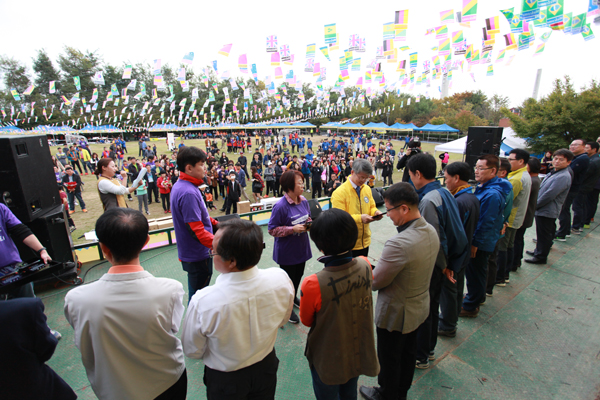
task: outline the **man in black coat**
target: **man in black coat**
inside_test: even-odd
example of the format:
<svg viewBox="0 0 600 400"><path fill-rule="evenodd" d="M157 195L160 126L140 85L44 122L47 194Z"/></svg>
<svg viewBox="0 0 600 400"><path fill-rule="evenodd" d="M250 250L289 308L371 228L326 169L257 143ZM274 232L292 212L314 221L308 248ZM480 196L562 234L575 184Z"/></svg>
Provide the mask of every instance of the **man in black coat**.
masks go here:
<svg viewBox="0 0 600 400"><path fill-rule="evenodd" d="M248 180L249 178L250 180L249 175L247 169L247 158L245 157L243 152L240 152L240 155L237 161L240 165L243 170Z"/></svg>
<svg viewBox="0 0 600 400"><path fill-rule="evenodd" d="M43 302L37 298L18 298L12 300L0 301L0 358L0 386L3 399L37 400L42 399L70 400L78 398L71 387L46 364L53 354L57 345L58 341L47 326Z"/></svg>
<svg viewBox="0 0 600 400"><path fill-rule="evenodd" d="M399 170L404 168L402 182L409 182L410 180L408 169L406 166L410 158L415 155L421 153L421 143L417 141L410 141L409 145L408 143L409 148L403 157L400 158L397 164L397 169Z"/></svg>
<svg viewBox="0 0 600 400"><path fill-rule="evenodd" d="M230 215L231 208L233 205L233 214L237 213L237 203L240 199L241 193L241 187L236 178L236 171L230 171L228 175L227 192L225 208L226 215Z"/></svg>
<svg viewBox="0 0 600 400"><path fill-rule="evenodd" d="M467 239L468 243L468 249L470 249L474 232L478 223L480 211L480 202L474 194L474 188L468 183L471 173L471 168L467 163L461 162L454 162L446 167L444 171L446 187L455 197ZM470 256L464 257L462 268L458 272L454 274L454 283L448 279L443 279L440 301L440 316L438 324L438 336L456 337L458 317L461 309L464 290L465 274L466 268L470 261Z"/></svg>

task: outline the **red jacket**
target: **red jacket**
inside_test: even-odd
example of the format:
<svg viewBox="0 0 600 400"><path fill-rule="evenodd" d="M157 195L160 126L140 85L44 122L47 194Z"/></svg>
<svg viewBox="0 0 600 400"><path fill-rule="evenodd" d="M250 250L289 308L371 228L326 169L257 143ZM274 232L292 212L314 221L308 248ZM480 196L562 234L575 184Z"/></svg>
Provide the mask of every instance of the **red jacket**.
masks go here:
<svg viewBox="0 0 600 400"><path fill-rule="evenodd" d="M170 179L163 179L161 176L157 181L157 185L160 193L162 194L166 194L170 193L172 186ZM164 181L164 186L163 184Z"/></svg>

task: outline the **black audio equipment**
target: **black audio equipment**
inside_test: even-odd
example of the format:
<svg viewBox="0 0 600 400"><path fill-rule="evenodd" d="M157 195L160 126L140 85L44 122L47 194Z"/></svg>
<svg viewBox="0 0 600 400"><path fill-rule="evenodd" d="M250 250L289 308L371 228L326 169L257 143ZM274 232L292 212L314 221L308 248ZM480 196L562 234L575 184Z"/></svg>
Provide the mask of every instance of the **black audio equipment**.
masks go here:
<svg viewBox="0 0 600 400"><path fill-rule="evenodd" d="M375 188L371 188L372 192L372 196L375 202L376 206L380 206L384 204L384 200L382 194Z"/></svg>
<svg viewBox="0 0 600 400"><path fill-rule="evenodd" d="M36 262L29 264L24 264L18 267L14 266L9 266L0 268L0 294L5 294L10 292L21 286L33 281L37 281L43 278L50 277L59 273L63 270L65 265L61 262L51 261L46 265L43 261L37 260Z"/></svg>
<svg viewBox="0 0 600 400"><path fill-rule="evenodd" d="M311 218L313 221L317 219L322 212L322 209L318 200L319 199L310 199L308 201L310 209Z"/></svg>
<svg viewBox="0 0 600 400"><path fill-rule="evenodd" d="M53 168L49 146L46 135L0 135L0 186L1 201L24 223L31 221L55 207L62 204Z"/></svg>
<svg viewBox="0 0 600 400"><path fill-rule="evenodd" d="M472 170L472 179L474 179L474 169L478 159L481 155L490 154L499 156L500 152L500 146L502 139L503 128L494 126L475 126L469 127L466 146L465 160L470 166Z"/></svg>

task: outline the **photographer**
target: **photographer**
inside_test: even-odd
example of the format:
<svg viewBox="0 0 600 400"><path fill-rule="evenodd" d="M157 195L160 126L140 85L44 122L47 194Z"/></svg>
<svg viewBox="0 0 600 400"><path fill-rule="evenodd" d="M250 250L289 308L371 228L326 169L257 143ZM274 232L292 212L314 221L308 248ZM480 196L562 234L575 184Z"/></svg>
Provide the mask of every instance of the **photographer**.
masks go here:
<svg viewBox="0 0 600 400"><path fill-rule="evenodd" d="M413 155L418 154L422 152L421 147L421 143L415 140L411 140L408 144L408 149L405 154L405 155L400 158L397 164L397 170L404 168L403 176L402 181L405 182L409 182L410 179L407 167L405 168L409 160Z"/></svg>

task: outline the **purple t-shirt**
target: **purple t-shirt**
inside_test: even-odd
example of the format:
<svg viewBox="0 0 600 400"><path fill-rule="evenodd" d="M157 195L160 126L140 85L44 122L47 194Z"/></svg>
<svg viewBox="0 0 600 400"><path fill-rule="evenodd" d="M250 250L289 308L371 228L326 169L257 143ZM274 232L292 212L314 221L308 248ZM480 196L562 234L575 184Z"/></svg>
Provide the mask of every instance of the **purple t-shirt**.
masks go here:
<svg viewBox="0 0 600 400"><path fill-rule="evenodd" d="M204 260L209 257L209 249L200 243L196 237L191 235L187 223L192 222L201 221L204 225L204 229L213 234L213 229L207 209L202 197L199 189L191 182L180 179L173 186L171 193L171 209L177 242L178 255L180 260L186 262L195 262Z"/></svg>
<svg viewBox="0 0 600 400"><path fill-rule="evenodd" d="M10 210L6 205L0 203L0 267L2 267L22 262L15 244L8 234L8 229L20 224L21 222Z"/></svg>
<svg viewBox="0 0 600 400"><path fill-rule="evenodd" d="M276 263L280 265L295 265L309 260L312 256L308 233L302 233L281 237L275 237L274 244L273 258ZM293 226L299 224L305 224L310 214L310 207L307 201L303 200L300 204L290 204L285 196L274 205L268 226L269 231L281 226Z"/></svg>

